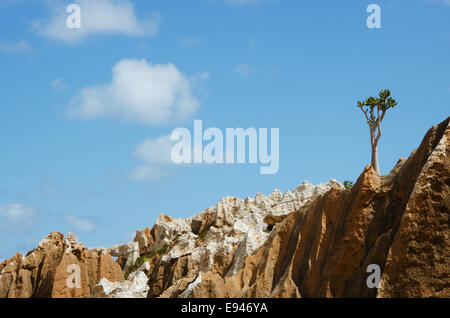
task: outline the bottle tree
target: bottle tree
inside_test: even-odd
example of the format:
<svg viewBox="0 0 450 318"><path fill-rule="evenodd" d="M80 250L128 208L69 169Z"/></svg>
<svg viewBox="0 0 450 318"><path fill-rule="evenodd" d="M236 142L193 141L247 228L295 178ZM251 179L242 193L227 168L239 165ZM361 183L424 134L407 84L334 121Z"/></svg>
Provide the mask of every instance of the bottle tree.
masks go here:
<svg viewBox="0 0 450 318"><path fill-rule="evenodd" d="M364 114L368 124L370 131L370 138L372 151L371 162L372 166L379 175L380 173L378 158L378 143L382 133L381 128L381 123L383 120L387 111L391 108L394 108L398 104L396 100L391 97L391 91L387 89L385 90L381 90L378 97L369 97L363 101L358 101L357 107L361 109Z"/></svg>

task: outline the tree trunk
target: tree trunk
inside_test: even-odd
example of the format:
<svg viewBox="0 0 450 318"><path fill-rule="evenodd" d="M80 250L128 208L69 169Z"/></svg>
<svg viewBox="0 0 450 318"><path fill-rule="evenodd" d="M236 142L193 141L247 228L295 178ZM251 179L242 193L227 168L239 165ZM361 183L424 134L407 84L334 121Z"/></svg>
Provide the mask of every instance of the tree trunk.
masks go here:
<svg viewBox="0 0 450 318"><path fill-rule="evenodd" d="M379 175L380 173L379 165L378 160L378 152L377 143L373 143L375 144L372 144L372 155L371 164L372 166Z"/></svg>

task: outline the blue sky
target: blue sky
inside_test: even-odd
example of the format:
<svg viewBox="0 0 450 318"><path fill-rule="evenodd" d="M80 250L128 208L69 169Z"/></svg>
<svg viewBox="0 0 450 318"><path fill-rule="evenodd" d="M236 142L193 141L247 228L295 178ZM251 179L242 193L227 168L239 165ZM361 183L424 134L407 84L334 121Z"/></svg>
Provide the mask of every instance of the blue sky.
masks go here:
<svg viewBox="0 0 450 318"><path fill-rule="evenodd" d="M381 173L388 173L400 157L407 157L420 142L427 129L449 116L450 80L450 2L445 0L349 1L227 0L114 1L102 0L56 1L0 0L0 260L31 249L51 231L74 232L88 247L105 246L130 240L134 231L153 225L160 212L177 217L190 216L214 204L226 195L245 197L280 190L293 189L305 179L317 184L331 179L355 180L370 161L369 131L355 102L388 87L400 104L385 117L379 148ZM163 156L164 140L178 126L192 130L194 119L201 119L205 128L280 128L280 170L274 175L259 175L259 164L175 166L168 164ZM81 30L69 30L62 22L69 15L64 9L71 3L80 3L82 23ZM366 28L367 6L373 2L381 7L381 29ZM144 85L154 85L160 88L147 91Z"/></svg>

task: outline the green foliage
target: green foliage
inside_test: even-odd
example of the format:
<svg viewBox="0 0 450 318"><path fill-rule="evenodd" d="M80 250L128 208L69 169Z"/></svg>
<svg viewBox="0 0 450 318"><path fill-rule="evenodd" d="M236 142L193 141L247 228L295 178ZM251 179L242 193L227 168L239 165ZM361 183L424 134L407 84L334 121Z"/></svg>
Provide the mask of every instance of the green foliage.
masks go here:
<svg viewBox="0 0 450 318"><path fill-rule="evenodd" d="M165 246L158 250L156 252L161 255L165 253L166 253L166 252L168 249L168 245L165 245Z"/></svg>
<svg viewBox="0 0 450 318"><path fill-rule="evenodd" d="M391 97L391 93L390 89L380 90L378 97L371 96L362 101L357 101L357 107L361 109L365 113L367 121L369 127L374 128L378 126L382 121L387 110L391 108L395 108L398 104L398 103L395 99Z"/></svg>
<svg viewBox="0 0 450 318"><path fill-rule="evenodd" d="M379 107L381 111L386 110L390 109L388 108L393 108L398 105L398 103L395 99L391 97L391 91L388 89L384 90L379 91L379 97L374 97L372 96L363 101L358 101L357 107L364 107L366 106L370 108Z"/></svg>
<svg viewBox="0 0 450 318"><path fill-rule="evenodd" d="M346 179L343 184L346 189L351 189L354 185L355 184L351 181L347 181Z"/></svg>
<svg viewBox="0 0 450 318"><path fill-rule="evenodd" d="M131 267L129 267L127 271L124 275L124 279L127 280L129 276L129 274L135 271L141 266L149 260L151 256L140 256L142 257L138 257L135 262Z"/></svg>
<svg viewBox="0 0 450 318"><path fill-rule="evenodd" d="M203 232L198 235L198 238L203 241L203 240L206 236L208 232L209 229L205 229Z"/></svg>
<svg viewBox="0 0 450 318"><path fill-rule="evenodd" d="M162 255L166 253L168 249L168 245L163 246L160 250L154 251L149 255L149 259L150 258L158 254L158 255Z"/></svg>

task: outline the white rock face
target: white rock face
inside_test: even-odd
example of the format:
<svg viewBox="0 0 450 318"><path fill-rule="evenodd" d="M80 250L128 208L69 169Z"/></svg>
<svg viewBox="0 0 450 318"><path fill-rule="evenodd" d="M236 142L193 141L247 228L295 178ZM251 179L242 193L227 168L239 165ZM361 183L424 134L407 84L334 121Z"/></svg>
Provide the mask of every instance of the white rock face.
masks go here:
<svg viewBox="0 0 450 318"><path fill-rule="evenodd" d="M202 276L201 272L200 272L195 280L191 283L188 286L183 292L184 293L181 293L179 297L182 298L188 298L189 296L192 292L195 286L196 286L202 282Z"/></svg>
<svg viewBox="0 0 450 318"><path fill-rule="evenodd" d="M172 218L163 214L159 216L152 230L137 231L134 241L127 244L112 246L103 250L126 261L124 272L133 265L141 254L151 258L158 252L165 251L161 257L159 265L170 264L172 260L184 257L189 257L189 269L185 276L180 277L179 285L174 281L173 286L180 286L184 277L196 277L178 297L189 297L194 287L202 281L202 272L216 271L223 276L231 276L236 274L242 267L247 256L251 255L267 240L273 226L283 221L284 218L302 207L308 202L327 192L332 188L344 189L343 185L333 179L328 182L314 186L308 182L304 182L293 191L287 191L284 195L278 189L266 197L259 193L253 198L240 199L233 197L225 197L216 205L186 219ZM150 275L150 264L146 261L142 266L130 275L127 281L112 283L105 279L101 280L97 286L93 297L146 297L149 291L147 275ZM167 290L170 296L170 286Z"/></svg>
<svg viewBox="0 0 450 318"><path fill-rule="evenodd" d="M189 268L187 276L196 277L179 296L188 298L193 288L202 281L202 272L217 271L224 276L231 276L237 273L242 267L246 257L254 253L267 239L273 226L280 222L288 215L299 209L308 202L327 192L333 187L344 188L340 183L332 179L329 182L315 186L308 182L304 182L293 191L287 191L284 195L278 189L266 197L259 193L253 198L247 198L243 200L233 197L225 197L216 205L186 219L172 218L163 214L159 216L153 228L154 237L150 237L149 231L137 231L134 241L123 245L115 245L101 250L126 261L124 271L134 265L141 252L150 257L152 252L166 251L160 260L160 265L182 257L190 257ZM123 298L132 297L146 297L149 291L148 278L150 266L147 261L138 269L129 275L128 281L110 282L104 277L96 287L93 297Z"/></svg>
<svg viewBox="0 0 450 318"><path fill-rule="evenodd" d="M282 221L289 214L305 205L309 201L329 191L333 187L344 189L343 185L332 179L329 182L315 186L313 186L310 182L306 181L296 188L293 192L287 191L280 201L277 194L274 193L277 197L274 197L274 201L277 201L270 212L265 217L264 221L269 225L273 225Z"/></svg>
<svg viewBox="0 0 450 318"><path fill-rule="evenodd" d="M126 260L126 261L123 269L125 273L130 267L134 265L136 261L139 257L139 243L134 241L126 244L121 245L117 244L107 248L97 248L92 250L96 251L100 251L104 253L109 253L111 256L123 258L122 259Z"/></svg>
<svg viewBox="0 0 450 318"><path fill-rule="evenodd" d="M145 233L144 232L144 231L136 231L136 235L135 236L134 241L138 243L139 251L142 254L146 252L150 249L153 248L153 244L151 243L154 243L149 240L149 234Z"/></svg>
<svg viewBox="0 0 450 318"><path fill-rule="evenodd" d="M154 227L155 231L155 244L154 249L157 250L162 248L171 244L173 240L184 233L190 232L191 228L185 219L178 218L176 219L163 214L161 214L158 218Z"/></svg>
<svg viewBox="0 0 450 318"><path fill-rule="evenodd" d="M105 278L102 278L99 283L95 288L93 295L93 298L146 298L148 293L149 288L147 284L148 280L147 275L142 271L137 271L130 275L129 279L127 281L117 282L111 282Z"/></svg>
<svg viewBox="0 0 450 318"><path fill-rule="evenodd" d="M225 275L230 276L236 274L242 266L246 257L251 254L265 242L271 232L269 227L281 222L286 216L305 205L309 201L327 192L333 187L344 188L340 183L331 179L329 182L315 186L306 181L293 191L287 191L284 195L278 190L267 196L258 193L255 198L247 198L243 200L233 197L225 197L216 205L186 219L175 219L164 215L160 215L155 225L155 244L152 251L168 246L168 252L162 257L161 262L167 262L189 254L192 259L195 271L206 272L212 270L218 262L230 262L229 270ZM199 236L198 228L203 225L208 224L206 236L200 241Z"/></svg>
<svg viewBox="0 0 450 318"><path fill-rule="evenodd" d="M65 249L64 253L67 254L71 254L73 250L82 249L84 248L83 244L80 242L79 242L77 237L71 232L64 238L64 240L63 242Z"/></svg>
<svg viewBox="0 0 450 318"><path fill-rule="evenodd" d="M172 259L176 259L190 253L195 249L197 236L191 232L186 232L181 234L179 238L175 240L174 245L167 254L162 257L161 262L167 262Z"/></svg>

